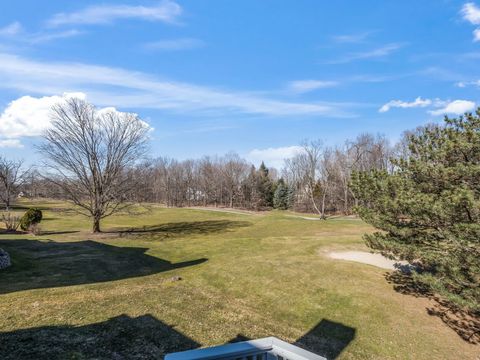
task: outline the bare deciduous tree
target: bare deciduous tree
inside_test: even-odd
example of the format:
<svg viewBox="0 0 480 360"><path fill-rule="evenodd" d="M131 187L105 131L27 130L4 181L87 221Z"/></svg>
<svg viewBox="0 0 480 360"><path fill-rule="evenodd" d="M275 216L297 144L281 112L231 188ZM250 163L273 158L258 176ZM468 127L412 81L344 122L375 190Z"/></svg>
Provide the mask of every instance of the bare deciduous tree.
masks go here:
<svg viewBox="0 0 480 360"><path fill-rule="evenodd" d="M26 180L28 175L29 169L23 169L23 161L9 160L5 158L0 156L0 200L5 204L5 208L8 212L13 199L13 198L19 194L20 188Z"/></svg>
<svg viewBox="0 0 480 360"><path fill-rule="evenodd" d="M328 170L324 167L326 160L323 144L319 139L318 141L303 142L301 151L294 157L286 162L286 167L291 173L290 177L297 183L297 188L300 192L305 194L308 198L314 210L319 214L321 218L325 218L325 203L329 185L328 178Z"/></svg>
<svg viewBox="0 0 480 360"><path fill-rule="evenodd" d="M148 126L134 114L118 112L114 110L99 111L91 104L79 99L72 98L52 108L52 126L44 134L45 143L38 148L47 160L47 166L53 171L48 178L64 191L66 197L78 207L81 214L91 217L93 222L92 232L100 232L100 220L113 214L128 206L128 195L135 187L135 177L127 170L145 155L147 140Z"/></svg>

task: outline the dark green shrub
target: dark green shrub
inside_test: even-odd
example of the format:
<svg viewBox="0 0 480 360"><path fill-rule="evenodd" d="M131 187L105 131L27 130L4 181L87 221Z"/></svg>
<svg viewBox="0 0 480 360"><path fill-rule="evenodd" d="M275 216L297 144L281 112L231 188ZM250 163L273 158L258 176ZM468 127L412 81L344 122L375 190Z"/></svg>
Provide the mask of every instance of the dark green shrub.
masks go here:
<svg viewBox="0 0 480 360"><path fill-rule="evenodd" d="M42 211L36 208L29 208L31 209L27 210L23 216L20 221L20 226L22 230L27 231L33 225L37 224L41 222L43 216Z"/></svg>

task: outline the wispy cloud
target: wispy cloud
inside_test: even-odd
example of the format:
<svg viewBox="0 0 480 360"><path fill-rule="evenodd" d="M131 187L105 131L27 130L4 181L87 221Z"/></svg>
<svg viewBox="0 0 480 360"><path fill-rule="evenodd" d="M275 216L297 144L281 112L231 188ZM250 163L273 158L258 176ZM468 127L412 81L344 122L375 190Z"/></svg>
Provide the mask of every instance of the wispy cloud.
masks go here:
<svg viewBox="0 0 480 360"><path fill-rule="evenodd" d="M21 32L22 31L22 27L20 23L17 21L3 27L1 28L0 29L0 36L4 37L5 36L12 36L17 34Z"/></svg>
<svg viewBox="0 0 480 360"><path fill-rule="evenodd" d="M117 68L79 63L41 62L9 54L0 54L0 87L14 89L27 93L41 95L61 94L65 92L80 91L88 94L89 98L99 106L115 106L125 108L153 108L194 114L209 113L218 113L255 114L273 116L304 116L311 115L337 117L353 116L345 108L345 104L322 102L294 102L279 100L246 92L223 90L181 82L161 80L149 74Z"/></svg>
<svg viewBox="0 0 480 360"><path fill-rule="evenodd" d="M181 14L182 10L181 6L173 1L165 0L154 6L139 6L108 4L91 6L75 12L67 13L60 13L56 14L46 22L49 27L55 27L65 25L76 25L111 24L117 20L126 19L138 19L150 21L159 21L169 23L174 23Z"/></svg>
<svg viewBox="0 0 480 360"><path fill-rule="evenodd" d="M363 32L347 34L337 35L332 36L333 41L339 43L362 43L366 41L369 36L374 32L372 31L367 31Z"/></svg>
<svg viewBox="0 0 480 360"><path fill-rule="evenodd" d="M70 38L84 33L85 32L73 29L58 31L41 31L33 33L28 33L23 27L20 22L17 21L10 24L3 28L0 28L0 37L5 38L10 42L17 43L29 44L33 44L44 43L59 39Z"/></svg>
<svg viewBox="0 0 480 360"><path fill-rule="evenodd" d="M455 84L456 87L463 88L470 86L475 86L480 87L480 78L479 80L469 81L460 81L456 83Z"/></svg>
<svg viewBox="0 0 480 360"><path fill-rule="evenodd" d="M255 164L259 165L263 161L268 166L274 167L278 169L282 168L285 159L291 158L298 154L303 149L299 146L286 146L284 147L271 148L261 149L255 149L250 151L246 156L247 159Z"/></svg>
<svg viewBox="0 0 480 360"><path fill-rule="evenodd" d="M30 34L26 34L21 40L27 43L34 44L44 43L49 42L54 40L63 39L74 37L84 34L85 32L74 29L69 30L56 32L42 32Z"/></svg>
<svg viewBox="0 0 480 360"><path fill-rule="evenodd" d="M368 51L362 52L351 53L337 59L331 60L326 62L326 64L342 64L351 62L359 60L366 60L373 59L384 58L395 52L406 45L403 43L390 43L378 48L373 49Z"/></svg>
<svg viewBox="0 0 480 360"><path fill-rule="evenodd" d="M480 8L475 5L474 3L470 2L464 4L461 10L461 14L465 20L469 22L473 25L480 25ZM473 32L474 39L472 40L476 41L480 41L480 28L476 28Z"/></svg>
<svg viewBox="0 0 480 360"><path fill-rule="evenodd" d="M176 39L161 40L147 43L143 47L148 50L169 51L173 51L186 50L198 48L202 47L206 44L201 40L193 38L180 38Z"/></svg>
<svg viewBox="0 0 480 360"><path fill-rule="evenodd" d="M0 148L22 148L25 146L21 143L20 139L5 139L1 140L0 138Z"/></svg>
<svg viewBox="0 0 480 360"><path fill-rule="evenodd" d="M407 108L422 107L426 107L432 104L432 101L429 99L422 99L421 97L417 97L414 101L410 102L403 101L399 100L392 100L383 105L379 110L381 113L389 111L392 108Z"/></svg>
<svg viewBox="0 0 480 360"><path fill-rule="evenodd" d="M309 92L323 88L328 88L333 87L339 85L338 81L324 80L317 80L309 79L307 80L299 80L290 82L288 86L290 90L296 93L304 93Z"/></svg>

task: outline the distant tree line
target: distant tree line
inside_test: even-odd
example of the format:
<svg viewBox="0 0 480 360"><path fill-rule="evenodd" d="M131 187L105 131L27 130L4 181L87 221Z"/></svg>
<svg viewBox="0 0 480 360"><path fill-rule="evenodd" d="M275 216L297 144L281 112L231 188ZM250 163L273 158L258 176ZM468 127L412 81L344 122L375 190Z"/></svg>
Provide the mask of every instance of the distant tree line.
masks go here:
<svg viewBox="0 0 480 360"><path fill-rule="evenodd" d="M255 210L288 209L303 212L314 212L324 219L331 214L352 214L357 201L350 185L351 174L355 171L368 171L374 169L392 171L391 159L400 154L401 144L392 147L385 136L365 133L352 140L346 141L342 146L330 147L324 146L320 140L303 142L297 154L292 158L285 160L283 169L275 169L262 162L258 168L234 152L221 156L208 156L198 159L179 160L166 157L147 159L130 155L126 164L119 164L114 176L107 176L109 171L113 171L114 165L105 163L115 158L108 155L108 149L116 149L111 145L88 148L89 141L100 142L109 137L98 138L98 128L90 134L93 140L84 139L85 144L71 142L72 135L62 143L47 141L40 149L46 158L56 160L49 162L49 173L35 169L23 169L21 162L12 162L0 157L0 198L7 208L14 198L20 194L24 196L52 198L72 201L89 215L95 205L118 207L120 202L125 205L133 203L160 203L170 207L209 206L238 208ZM68 129L57 120L58 129L50 129L48 135L51 140L61 139L60 134L66 134ZM111 209L100 209L99 218L109 213ZM79 107L88 105L72 102L70 106ZM84 149L83 161L79 156L79 149ZM137 130L144 136L144 129L140 126ZM89 127L81 122L77 128ZM91 200L90 194L101 192ZM145 152L143 139L141 151ZM93 157L98 161L89 161Z"/></svg>
<svg viewBox="0 0 480 360"><path fill-rule="evenodd" d="M390 159L396 151L384 136L368 134L363 134L351 141L347 141L344 146L332 148L324 147L320 141L304 142L297 155L290 159L286 159L284 169L269 168L262 162L260 166L256 167L235 153L230 153L220 157L204 157L200 159L180 161L164 157L148 160L132 169L135 178L142 179L142 184L138 187L133 200L137 202L155 202L174 207L191 206L218 206L258 210L279 209L290 209L306 212L316 212L323 218L332 213L351 214L355 201L355 197L349 185L352 171L361 171L373 169L387 169L391 167Z"/></svg>

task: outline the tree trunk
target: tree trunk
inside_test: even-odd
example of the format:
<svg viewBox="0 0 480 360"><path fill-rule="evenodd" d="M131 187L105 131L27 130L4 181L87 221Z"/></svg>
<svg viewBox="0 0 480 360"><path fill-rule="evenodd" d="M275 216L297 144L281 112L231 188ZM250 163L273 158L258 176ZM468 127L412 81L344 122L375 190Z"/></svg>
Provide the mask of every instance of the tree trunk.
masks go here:
<svg viewBox="0 0 480 360"><path fill-rule="evenodd" d="M100 218L95 216L93 219L93 226L92 231L93 233L97 233L101 232L100 225Z"/></svg>
<svg viewBox="0 0 480 360"><path fill-rule="evenodd" d="M321 213L321 218L322 220L326 220L325 211L326 194L326 192L325 191L322 195Z"/></svg>

